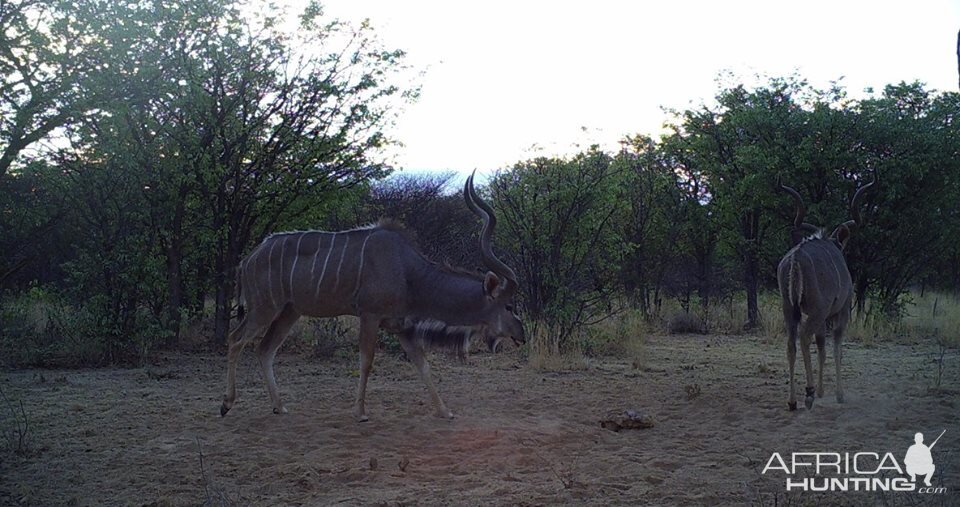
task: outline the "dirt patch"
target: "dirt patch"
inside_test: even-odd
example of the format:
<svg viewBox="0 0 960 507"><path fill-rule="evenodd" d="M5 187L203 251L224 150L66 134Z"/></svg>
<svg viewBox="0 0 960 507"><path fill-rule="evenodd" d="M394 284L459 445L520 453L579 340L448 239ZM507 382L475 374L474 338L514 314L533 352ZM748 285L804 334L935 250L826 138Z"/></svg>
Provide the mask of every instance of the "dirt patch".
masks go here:
<svg viewBox="0 0 960 507"><path fill-rule="evenodd" d="M957 504L960 499L959 361L955 351L946 357L940 392L929 391L937 372L934 346L884 345L868 348L852 344L845 346L845 405L834 401L832 356L826 361L826 396L811 409L788 412L784 344L752 337L674 336L649 338L644 368L611 358L591 361L586 371L536 373L511 355L476 354L464 367L439 354L430 361L442 396L457 417L451 421L435 418L422 384L409 364L384 354L377 357L367 396L369 423L355 423L351 412L356 386L356 361L314 360L291 354L278 357L278 380L289 415L273 415L254 355L246 352L238 373L239 402L224 419L219 416L226 364L224 356L172 355L148 369L24 370L0 372L5 396L23 404L30 428L29 447L16 454L9 445L0 452L0 505L186 505L231 503L261 505L451 505L653 504L690 505L889 504ZM932 453L938 469L934 481L948 492L924 497L916 493L785 493L782 473L759 474L773 452L892 452L900 462L918 430L933 436L947 430ZM656 422L650 428L610 431L599 424L608 414L631 409ZM11 408L1 406L4 430L10 430Z"/></svg>

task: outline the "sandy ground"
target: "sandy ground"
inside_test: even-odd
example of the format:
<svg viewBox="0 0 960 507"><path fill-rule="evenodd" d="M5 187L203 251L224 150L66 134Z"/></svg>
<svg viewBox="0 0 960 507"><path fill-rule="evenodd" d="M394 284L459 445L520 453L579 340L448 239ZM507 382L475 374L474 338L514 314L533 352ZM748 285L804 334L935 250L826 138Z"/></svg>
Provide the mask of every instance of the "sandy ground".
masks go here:
<svg viewBox="0 0 960 507"><path fill-rule="evenodd" d="M14 453L8 440L0 452L0 504L5 505L471 505L746 505L960 505L960 358L955 350L946 356L940 392L930 391L938 369L933 345L846 345L845 405L834 401L832 356L827 359L826 394L811 410L787 411L784 344L755 337L672 336L648 338L642 368L617 358L593 359L584 371L537 372L519 362L517 354L474 354L469 365L458 365L442 354L431 357L442 397L458 417L451 421L435 418L424 389L412 368L400 359L379 354L368 392L369 423L355 423L351 414L356 385L356 362L280 354L277 374L289 415L273 415L253 352L246 351L238 377L240 401L224 419L219 416L226 358L214 355L169 355L152 368L173 377L154 379L143 369L21 370L0 372L3 391L11 402L0 408L5 439L14 428L10 410L21 401L29 422L27 452ZM947 488L943 494L852 492L841 493L785 492L785 476L780 471L760 472L773 452L892 452L900 462L917 431L933 436L947 430L934 449L935 486ZM629 409L654 419L655 427L614 432L599 426L608 414Z"/></svg>

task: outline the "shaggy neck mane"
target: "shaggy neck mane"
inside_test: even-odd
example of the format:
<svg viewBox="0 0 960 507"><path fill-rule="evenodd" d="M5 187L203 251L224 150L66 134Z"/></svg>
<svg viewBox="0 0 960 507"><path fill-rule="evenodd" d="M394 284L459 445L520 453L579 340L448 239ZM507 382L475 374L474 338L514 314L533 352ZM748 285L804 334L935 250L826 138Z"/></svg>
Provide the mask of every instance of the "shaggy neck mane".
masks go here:
<svg viewBox="0 0 960 507"><path fill-rule="evenodd" d="M807 242L820 239L823 239L823 229L819 229L814 233L809 235L803 238L799 244L800 245Z"/></svg>

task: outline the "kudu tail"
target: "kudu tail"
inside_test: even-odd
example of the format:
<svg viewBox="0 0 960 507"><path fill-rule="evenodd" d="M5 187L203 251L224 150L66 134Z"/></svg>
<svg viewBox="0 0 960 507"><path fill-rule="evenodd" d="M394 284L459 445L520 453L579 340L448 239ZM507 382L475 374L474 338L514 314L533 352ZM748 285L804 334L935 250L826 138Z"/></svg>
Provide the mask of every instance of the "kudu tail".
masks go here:
<svg viewBox="0 0 960 507"><path fill-rule="evenodd" d="M236 270L236 286L237 308L237 320L242 321L245 315L245 303L242 291L242 269L239 265Z"/></svg>
<svg viewBox="0 0 960 507"><path fill-rule="evenodd" d="M801 299L803 292L803 277L800 264L795 258L791 258L789 264L787 280L788 300L795 310L799 311L800 307Z"/></svg>

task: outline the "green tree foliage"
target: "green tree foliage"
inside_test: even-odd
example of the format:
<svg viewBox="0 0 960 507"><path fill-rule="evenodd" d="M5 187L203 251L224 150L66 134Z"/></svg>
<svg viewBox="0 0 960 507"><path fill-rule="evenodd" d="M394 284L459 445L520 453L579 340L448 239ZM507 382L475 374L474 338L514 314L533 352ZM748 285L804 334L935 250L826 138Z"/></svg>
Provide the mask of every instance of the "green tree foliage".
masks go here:
<svg viewBox="0 0 960 507"><path fill-rule="evenodd" d="M45 163L35 162L20 169L16 177L0 177L0 247L4 253L0 258L0 288L8 286L24 286L33 281L44 283L52 281L60 274L55 255L63 250L57 234L57 226L63 215L62 196L53 191L51 181L59 177L57 170ZM32 265L32 269L23 269Z"/></svg>
<svg viewBox="0 0 960 507"><path fill-rule="evenodd" d="M876 296L878 308L883 316L898 316L904 294L912 284L927 280L940 287L950 286L949 274L957 272L946 261L956 256L956 233L960 224L960 133L956 123L960 115L960 95L954 93L935 96L918 83L886 86L881 96L860 103L856 132L862 159L872 168L879 180L878 188L870 193L866 201L867 224L861 241L856 244L851 255L852 269L857 273L856 286L858 305L862 310L869 292Z"/></svg>
<svg viewBox="0 0 960 507"><path fill-rule="evenodd" d="M509 170L501 173L489 184L492 200L499 219L495 244L506 250L505 260L518 274L524 312L539 330L542 326L548 350L559 353L585 325L608 316L615 308L618 268L623 245L615 220L626 211L617 194L623 175L610 156L594 148L570 159L541 158L519 163ZM540 332L534 330L534 339L540 339Z"/></svg>
<svg viewBox="0 0 960 507"><path fill-rule="evenodd" d="M684 166L672 157L669 149L642 135L624 141L624 147L613 162L625 171L620 197L629 207L630 213L618 220L625 242L621 265L624 287L628 299L649 318L657 315L665 293L678 296L683 307L688 310L693 291L699 295L701 304L706 305L715 291L717 225L710 210L712 206L703 194L703 186L695 174L684 171Z"/></svg>
<svg viewBox="0 0 960 507"><path fill-rule="evenodd" d="M6 209L2 226L26 237L50 227L77 241L54 264L67 274L57 280L87 313L97 317L96 327L122 341L122 337L145 336L135 353L180 330L184 312L200 311L207 296L213 296L215 307L214 341L224 339L230 320L235 266L246 251L279 226L307 228L351 189L390 172L377 155L390 141L384 133L397 105L417 92L398 87L404 53L383 48L369 27L325 21L318 5L309 6L292 31L274 7L246 15L235 0L182 0L174 2L4 2L0 19L11 36L0 49L0 64L5 76L2 107L8 111L0 125L0 146L12 169L2 178ZM18 284L40 281L41 277L10 277L35 260L17 244L17 256L4 256L3 279ZM41 144L32 156L48 159L50 168L42 171L22 163L25 145L55 135L56 142ZM130 351L106 338L106 351L113 360Z"/></svg>
<svg viewBox="0 0 960 507"><path fill-rule="evenodd" d="M188 319L212 313L214 342L225 336L231 316L236 264L264 236L277 230L324 227L342 230L383 217L405 220L430 258L465 267L477 266L476 219L448 187L450 176L379 180L391 171L379 158L396 105L415 97L418 90L401 88L404 54L384 48L368 26L326 21L318 4L309 4L294 27L273 6L249 14L238 0L113 1L13 0L0 2L0 283L8 303L0 314L0 340L18 340L10 332L36 334L28 361L39 362L72 354L91 362L127 360L176 337ZM485 190L499 218L495 245L520 277L520 300L537 336L551 352L564 351L586 326L630 304L656 319L663 298L677 298L685 309L740 290L747 295L747 328L759 324L758 293L776 287L775 266L788 247L793 201L775 186L778 177L801 193L808 207L808 221L829 230L852 217L849 202L859 185L878 179L861 204L864 226L855 232L847 252L860 310L897 318L909 287L921 284L956 290L960 285L960 94L935 92L918 83L892 85L862 101L850 100L840 85L817 91L795 76L752 87L735 82L719 90L715 102L677 113L671 133L658 140L638 136L625 139L618 154L592 148L569 158L534 158L499 173ZM49 317L29 324L32 308L48 309Z"/></svg>
<svg viewBox="0 0 960 507"><path fill-rule="evenodd" d="M382 218L400 221L415 238L422 252L431 260L469 269L480 266L480 262L477 219L464 204L461 188L454 184L455 172L428 174L413 174L397 173L372 185L369 192L362 201L362 206L357 215L346 227L359 223L372 223Z"/></svg>
<svg viewBox="0 0 960 507"><path fill-rule="evenodd" d="M771 215L769 211L775 199L771 183L779 172L796 172L804 170L795 149L804 137L805 114L795 97L801 91L803 83L791 80L776 80L768 87L749 90L741 85L724 90L717 96L717 109L705 108L683 112L681 125L676 126L675 139L670 140L674 155L685 168L703 176L709 187L710 198L715 204L722 226L720 240L739 260L742 276L741 280L747 296L747 327L755 327L759 320L758 294L761 282L765 246L771 231Z"/></svg>
<svg viewBox="0 0 960 507"><path fill-rule="evenodd" d="M3 78L0 82L0 177L6 174L25 149L50 135L54 130L79 119L93 106L111 94L109 89L90 89L87 80L94 73L106 71L104 47L92 41L89 34L96 33L82 15L83 8L74 2L50 0L12 0L0 3L0 72Z"/></svg>

